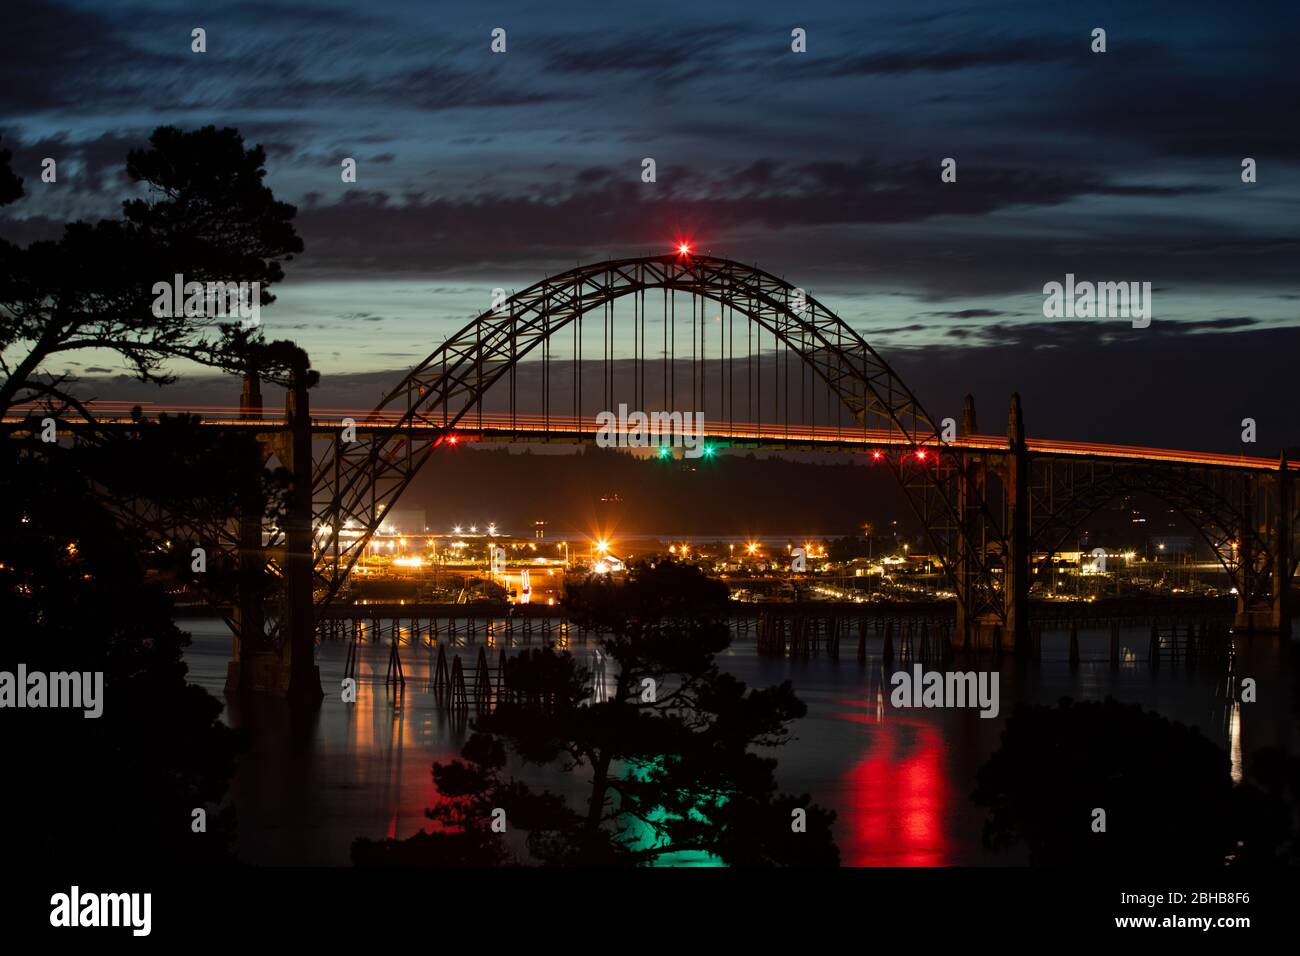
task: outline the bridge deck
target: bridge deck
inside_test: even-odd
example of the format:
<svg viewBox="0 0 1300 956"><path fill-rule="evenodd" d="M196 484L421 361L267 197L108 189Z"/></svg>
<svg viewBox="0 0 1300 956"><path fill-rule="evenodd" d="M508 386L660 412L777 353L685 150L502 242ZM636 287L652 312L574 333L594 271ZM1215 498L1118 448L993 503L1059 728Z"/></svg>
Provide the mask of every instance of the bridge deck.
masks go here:
<svg viewBox="0 0 1300 956"><path fill-rule="evenodd" d="M840 426L796 425L705 421L703 442L718 445L839 450L868 453L873 449L914 448L914 444L896 432ZM1253 471L1277 471L1279 459L1219 453L1029 437L1027 447L1035 456L1116 461L1143 461ZM485 413L467 416L452 430L460 441L521 442L534 441L593 442L599 430L594 418L558 415ZM95 427L114 429L134 426L129 409L138 403L145 416L188 413L202 416L203 425L258 432L284 429L284 418L241 419L238 407L97 401L87 405L98 416ZM336 435L346 417L352 419L359 437L391 433L401 414L334 408L313 408L312 428L315 435ZM1007 438L995 435L962 436L949 443L929 442L928 449L954 449L966 452L1006 450ZM423 419L402 426L402 433L419 438L435 438L445 431L440 422ZM86 422L71 419L60 423L60 428L88 427ZM24 418L11 415L0 420L7 425L19 424ZM1290 469L1300 469L1300 462L1289 462Z"/></svg>

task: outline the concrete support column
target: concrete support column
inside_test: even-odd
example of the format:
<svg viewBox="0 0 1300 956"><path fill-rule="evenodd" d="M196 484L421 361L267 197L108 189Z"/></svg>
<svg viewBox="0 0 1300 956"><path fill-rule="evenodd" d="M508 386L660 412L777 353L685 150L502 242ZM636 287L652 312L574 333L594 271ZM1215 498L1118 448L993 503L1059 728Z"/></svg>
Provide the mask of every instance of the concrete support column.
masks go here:
<svg viewBox="0 0 1300 956"><path fill-rule="evenodd" d="M1014 393L1011 400L1008 424L1008 450L1005 483L1007 552L1004 557L1004 588L1003 593L1005 625L1002 634L1004 646L1018 650L1028 647L1028 598L1030 561L1028 528L1029 508L1029 461L1025 439L1025 431L1019 395Z"/></svg>
<svg viewBox="0 0 1300 956"><path fill-rule="evenodd" d="M227 694L250 690L255 684L253 661L263 652L265 629L261 586L265 563L262 539L262 512L258 501L240 501L239 508L238 593L236 606L233 610L235 633L225 688ZM240 419L244 421L260 421L263 416L263 403L259 373L254 368L245 372L240 399Z"/></svg>
<svg viewBox="0 0 1300 956"><path fill-rule="evenodd" d="M1271 620L1272 625L1284 642L1290 637L1291 629L1290 598L1292 559L1292 536L1294 500L1294 489L1287 456L1284 450L1281 457L1278 479L1276 526L1273 551L1273 574Z"/></svg>
<svg viewBox="0 0 1300 956"><path fill-rule="evenodd" d="M982 456L966 454L960 459L957 497L958 523L956 549L957 577L956 630L961 648L970 647L978 623L970 611L973 600L974 557L972 553L975 543L969 540L969 522L971 513L977 510L980 498L984 493L984 462ZM964 400L961 433L964 438L978 434L973 395L968 394Z"/></svg>
<svg viewBox="0 0 1300 956"><path fill-rule="evenodd" d="M308 391L303 374L297 373L286 395L287 447L289 460L284 462L292 476L285 526L286 652L288 656L289 681L287 691L291 703L318 706L323 697L318 668L314 663L315 630L314 626L312 496L313 467L311 441L311 423Z"/></svg>
<svg viewBox="0 0 1300 956"><path fill-rule="evenodd" d="M1253 545L1255 528L1253 501L1255 494L1252 478L1247 492L1244 507L1243 525L1239 534L1237 588L1237 608L1235 626L1249 635L1254 633L1256 623L1254 611L1258 584L1255 565L1256 559Z"/></svg>

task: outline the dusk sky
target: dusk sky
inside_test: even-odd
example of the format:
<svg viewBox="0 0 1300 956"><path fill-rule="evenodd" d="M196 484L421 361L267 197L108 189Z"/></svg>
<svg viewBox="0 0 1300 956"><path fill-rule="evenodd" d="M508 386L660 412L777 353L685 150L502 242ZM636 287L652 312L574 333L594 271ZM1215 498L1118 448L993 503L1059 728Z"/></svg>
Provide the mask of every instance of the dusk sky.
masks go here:
<svg viewBox="0 0 1300 956"><path fill-rule="evenodd" d="M1232 448L1235 422L1248 413L1261 419L1261 452L1300 440L1281 410L1300 337L1300 89L1296 68L1297 4L1098 3L1076 6L969 2L449 3L229 3L58 3L9 0L0 37L0 133L28 194L0 215L0 236L18 242L56 235L65 220L113 215L130 192L123 161L159 124L232 126L267 149L268 183L296 206L305 247L262 319L269 335L297 339L324 374L392 381L488 303L492 287L518 288L586 261L668 251L675 236L691 236L699 251L759 265L807 289L900 366L919 393L945 408L975 388L995 432L1012 388L1026 393L1029 421L1068 435ZM1088 280L1152 282L1155 320L1143 330L1122 319L1044 319L1042 286L1069 273ZM1081 405L1077 397L1099 381L1133 390ZM93 358L73 356L73 373L106 374ZM40 183L40 161L57 158L59 183ZM957 159L958 182L939 181L943 158ZM207 30L207 53L190 52L192 28ZM341 182L342 158L357 159L357 183ZM641 182L642 158L656 159L657 183ZM506 29L507 53L492 54L490 32ZM807 30L807 53L791 52L793 28ZM1107 30L1107 53L1090 52L1095 27ZM1242 183L1241 161L1255 159L1259 182ZM1201 390L1196 398L1161 393L1160 385ZM1151 414L1124 419L1137 402Z"/></svg>

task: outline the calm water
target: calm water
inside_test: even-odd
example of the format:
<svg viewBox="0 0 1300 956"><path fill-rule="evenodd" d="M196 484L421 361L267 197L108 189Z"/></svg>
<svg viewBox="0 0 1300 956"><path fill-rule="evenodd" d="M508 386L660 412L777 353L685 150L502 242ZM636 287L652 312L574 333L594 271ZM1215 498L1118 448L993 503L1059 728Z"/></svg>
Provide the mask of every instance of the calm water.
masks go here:
<svg viewBox="0 0 1300 956"><path fill-rule="evenodd" d="M1109 632L1080 632L1082 666L1069 669L1065 634L1044 634L1042 663L1000 666L1001 714L995 719L980 719L977 710L900 710L890 707L888 674L881 666L879 640L869 640L866 666L856 661L856 640L844 642L839 663L824 656L800 660L758 656L752 637L740 636L721 660L725 668L755 687L790 679L810 712L793 726L795 741L777 750L779 784L785 791L806 792L838 813L835 836L846 865L1010 864L1020 861L1013 854L985 852L980 843L983 814L969 799L977 769L997 746L1002 728L1017 701L1052 703L1064 696L1097 700L1109 694L1196 726L1235 756L1269 745L1297 746L1295 728L1289 716L1289 678L1278 675L1274 653L1257 644L1243 674L1260 673L1260 703L1234 706L1224 697L1221 677L1210 671L1163 665L1155 674L1144 664L1147 631L1138 628L1122 635L1125 664L1113 672L1106 662ZM455 757L467 734L436 709L429 685L434 655L426 648L401 648L407 679L405 694L396 697L384 687L388 642L362 645L359 702L345 706L338 692L344 671L346 643L327 642L317 650L326 697L317 717L297 727L275 703L259 703L247 712L227 704L225 720L255 731L251 750L243 754L232 792L239 818L239 855L253 864L347 864L354 837L408 836L427 825L424 810L437 800L430 763ZM192 680L221 697L232 642L222 622L213 620L181 621L195 639L186 656ZM574 796L578 782L569 776L516 767L519 776ZM453 648L471 668L478 648ZM985 662L953 665L955 669L992 667Z"/></svg>

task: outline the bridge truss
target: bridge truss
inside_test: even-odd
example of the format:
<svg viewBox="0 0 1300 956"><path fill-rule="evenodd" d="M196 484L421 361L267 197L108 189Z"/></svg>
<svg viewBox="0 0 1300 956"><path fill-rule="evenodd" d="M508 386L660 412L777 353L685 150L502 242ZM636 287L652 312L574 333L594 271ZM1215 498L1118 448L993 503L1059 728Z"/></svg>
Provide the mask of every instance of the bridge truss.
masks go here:
<svg viewBox="0 0 1300 956"><path fill-rule="evenodd" d="M517 370L526 358L542 364L544 429L556 410L550 343L571 335L571 356L580 366L563 398L579 418L584 407L582 357L584 316L599 315L604 323L600 408L614 407L612 302L632 296L633 397L642 409L694 411L706 402L706 322L695 322L695 303L711 300L732 316L732 338L721 335L715 360L720 410L735 419L735 381L742 365L749 385L746 415L763 406L761 367L758 394L753 394L755 347L798 362L801 378L813 376L860 434L899 450L886 457L948 569L960 567L977 583L964 592L982 597L993 581L985 551L956 558L964 542L1002 537L997 516L978 498L958 499L962 458L945 454L939 427L906 385L859 333L814 298L789 283L761 270L724 259L681 255L619 260L585 266L540 281L472 320L421 363L381 401L375 413L388 415L393 424L358 441L344 442L341 430L315 469L313 485L314 526L322 530L316 561L319 604L331 601L388 510L436 448L456 429L482 427L485 396L494 388L505 387L511 422L518 419ZM674 310L677 292L692 297L692 360L700 366L690 385L695 408L682 409L677 399L675 315L662 315L665 343L647 343L647 295L661 294L664 313ZM788 424L794 386L781 390L779 376L771 399ZM738 356L734 347L734 316L748 323L745 355ZM658 389L651 385L648 366L663 364ZM659 359L647 359L649 347L663 345ZM344 537L343 529L364 529L363 535ZM985 598L981 612L999 603ZM806 411L802 380L798 400Z"/></svg>

